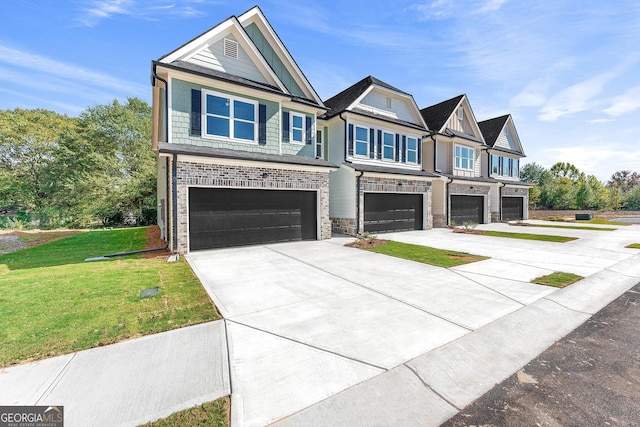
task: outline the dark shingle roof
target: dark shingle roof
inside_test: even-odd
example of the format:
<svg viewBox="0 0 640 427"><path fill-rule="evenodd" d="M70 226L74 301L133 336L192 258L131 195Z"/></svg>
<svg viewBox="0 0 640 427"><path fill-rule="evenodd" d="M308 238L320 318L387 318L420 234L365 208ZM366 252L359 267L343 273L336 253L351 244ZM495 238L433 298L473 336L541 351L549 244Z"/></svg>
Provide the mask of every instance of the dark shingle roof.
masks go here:
<svg viewBox="0 0 640 427"><path fill-rule="evenodd" d="M506 115L483 121L477 123L482 133L486 143L490 146L493 147L500 133L507 121L510 115Z"/></svg>
<svg viewBox="0 0 640 427"><path fill-rule="evenodd" d="M338 168L335 165L322 159L291 155L268 154L225 149L207 147L184 144L164 143L160 142L158 145L159 152L164 153L170 153L208 157L256 161L278 163L313 166L331 168Z"/></svg>
<svg viewBox="0 0 640 427"><path fill-rule="evenodd" d="M465 95L464 94L431 106L421 109L420 112L429 129L436 132L440 132L447 121L454 111L457 106Z"/></svg>
<svg viewBox="0 0 640 427"><path fill-rule="evenodd" d="M325 101L324 102L325 106L331 109L322 117L328 119L335 116L344 111L361 95L372 85L377 85L405 95L411 95L382 81L372 76L368 76L346 89Z"/></svg>
<svg viewBox="0 0 640 427"><path fill-rule="evenodd" d="M439 176L425 171L419 170L414 170L406 169L395 167L390 167L371 165L367 165L349 162L345 161L343 164L357 171L379 173L387 173L391 174L412 176L429 177L436 178Z"/></svg>

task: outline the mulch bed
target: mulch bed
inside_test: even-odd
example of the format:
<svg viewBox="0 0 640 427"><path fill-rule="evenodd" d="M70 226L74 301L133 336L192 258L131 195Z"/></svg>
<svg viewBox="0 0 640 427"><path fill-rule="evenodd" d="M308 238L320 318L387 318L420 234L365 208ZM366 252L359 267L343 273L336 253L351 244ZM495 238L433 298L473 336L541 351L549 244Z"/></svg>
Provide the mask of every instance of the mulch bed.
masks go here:
<svg viewBox="0 0 640 427"><path fill-rule="evenodd" d="M156 225L150 226L146 229L146 234L147 240L146 249L150 249L154 248L165 247L167 244L167 242L161 238L161 233L159 227ZM164 249L166 250L143 253L142 257L146 259L155 258L165 258L171 255L171 253L168 249Z"/></svg>
<svg viewBox="0 0 640 427"><path fill-rule="evenodd" d="M345 246L352 247L360 249L368 249L385 245L387 242L387 240L375 239L357 239L356 241L349 243L345 244Z"/></svg>

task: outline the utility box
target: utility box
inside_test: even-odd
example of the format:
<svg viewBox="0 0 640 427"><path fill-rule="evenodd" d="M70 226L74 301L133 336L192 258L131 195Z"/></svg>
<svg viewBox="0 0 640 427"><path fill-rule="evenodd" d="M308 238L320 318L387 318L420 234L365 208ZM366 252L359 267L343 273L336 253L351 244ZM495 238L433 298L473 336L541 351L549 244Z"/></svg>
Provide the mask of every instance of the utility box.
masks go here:
<svg viewBox="0 0 640 427"><path fill-rule="evenodd" d="M575 219L578 220L589 220L593 219L594 216L593 213L576 213L575 215Z"/></svg>

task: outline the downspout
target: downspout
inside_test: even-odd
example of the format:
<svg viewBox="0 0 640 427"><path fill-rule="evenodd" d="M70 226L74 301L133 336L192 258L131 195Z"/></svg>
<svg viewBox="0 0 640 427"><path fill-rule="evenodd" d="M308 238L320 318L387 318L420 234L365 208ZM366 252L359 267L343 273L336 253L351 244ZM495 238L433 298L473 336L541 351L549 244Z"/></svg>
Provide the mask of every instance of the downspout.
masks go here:
<svg viewBox="0 0 640 427"><path fill-rule="evenodd" d="M450 212L449 204L450 206L450 185L453 181L453 178L448 178L447 176L447 181L445 185L446 200L445 209L445 213L447 224L448 225L450 225L449 210Z"/></svg>
<svg viewBox="0 0 640 427"><path fill-rule="evenodd" d="M166 142L168 142L169 137L168 132L168 124L169 120L168 113L168 93L167 95L168 82L161 77L157 75L156 70L156 64L152 64L152 86L156 87L155 86L155 80L158 80L164 83L164 89L165 93L164 100L164 115L165 113L164 120L164 129ZM156 149L157 152L157 146Z"/></svg>
<svg viewBox="0 0 640 427"><path fill-rule="evenodd" d="M502 213L503 215L502 208L502 200L503 188L507 185L503 182L499 182L499 198L498 202L499 212L499 219L501 223L502 221Z"/></svg>
<svg viewBox="0 0 640 427"><path fill-rule="evenodd" d="M172 214L173 232L172 239L173 253L177 252L177 195L177 154L174 152L172 160L172 195L173 193L172 202Z"/></svg>
<svg viewBox="0 0 640 427"><path fill-rule="evenodd" d="M431 132L428 136L431 138L434 144L433 152L434 154L434 170L435 172L439 172L439 170L437 167L437 141L434 137L434 135L437 133Z"/></svg>

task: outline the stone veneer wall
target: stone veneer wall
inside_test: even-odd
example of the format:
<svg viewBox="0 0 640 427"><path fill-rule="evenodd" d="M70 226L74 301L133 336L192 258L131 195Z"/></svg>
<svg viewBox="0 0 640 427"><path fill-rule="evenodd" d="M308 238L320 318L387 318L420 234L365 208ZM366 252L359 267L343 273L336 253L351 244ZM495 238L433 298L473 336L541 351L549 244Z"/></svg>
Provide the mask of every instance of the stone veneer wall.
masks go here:
<svg viewBox="0 0 640 427"><path fill-rule="evenodd" d="M469 184L451 183L449 189L448 209L447 211L450 216L451 208L451 195L459 195L484 196L485 200L484 208L485 212L491 212L490 205L490 199L489 194L491 187L489 186L473 184ZM488 223L493 222L492 215L489 215L488 219Z"/></svg>
<svg viewBox="0 0 640 427"><path fill-rule="evenodd" d="M349 218L331 218L332 228L332 232L338 234L343 234L353 236L356 234L355 219Z"/></svg>
<svg viewBox="0 0 640 427"><path fill-rule="evenodd" d="M436 228L446 228L448 227L446 215L440 214L437 214L433 215L433 227Z"/></svg>
<svg viewBox="0 0 640 427"><path fill-rule="evenodd" d="M209 187L267 189L300 190L319 190L320 196L319 206L320 216L320 235L323 240L331 237L331 222L329 218L329 183L328 172L301 171L260 167L220 165L178 161L177 166L177 205L178 210L177 237L177 250L181 253L188 253L188 187ZM261 176L266 173L266 178Z"/></svg>
<svg viewBox="0 0 640 427"><path fill-rule="evenodd" d="M360 208L359 229L364 231L364 192L375 192L382 193L386 192L393 193L422 193L426 194L426 207L423 212L423 218L426 218L426 229L433 229L431 186L431 182L411 179L384 178L376 177L362 176L360 180L361 189L360 193L360 197L358 201Z"/></svg>

